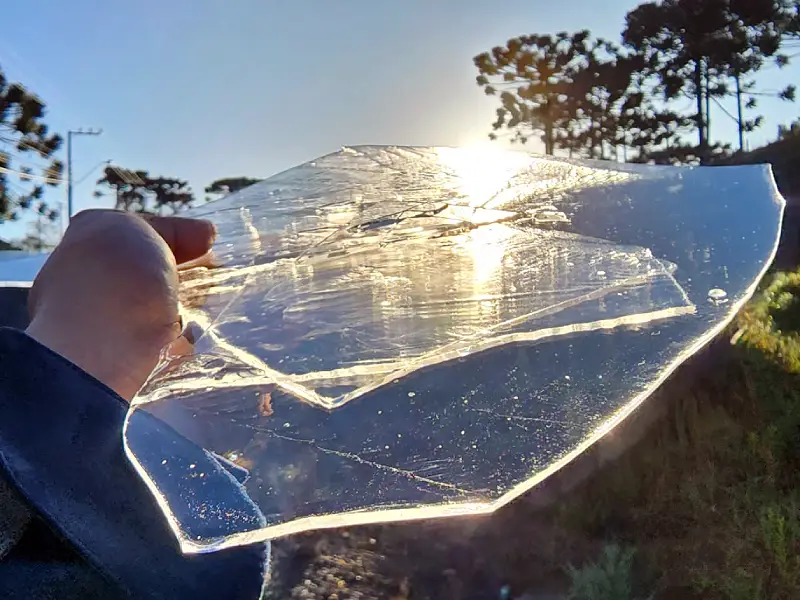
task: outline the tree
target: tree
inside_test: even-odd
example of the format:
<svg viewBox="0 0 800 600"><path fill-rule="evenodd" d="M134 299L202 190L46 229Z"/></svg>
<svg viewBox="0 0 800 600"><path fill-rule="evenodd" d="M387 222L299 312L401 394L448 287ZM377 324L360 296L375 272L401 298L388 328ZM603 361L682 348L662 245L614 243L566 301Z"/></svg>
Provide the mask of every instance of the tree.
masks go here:
<svg viewBox="0 0 800 600"><path fill-rule="evenodd" d="M564 32L555 35L531 35L510 39L505 47L496 47L490 52L480 54L473 59L479 73L476 80L488 96L500 93L501 107L497 109L497 118L492 129L496 132L504 127L514 131L513 141L525 143L531 133L539 132L547 154L554 154L558 142L557 129L568 131L575 118L569 111L570 106L568 102L572 74L590 49L590 35L588 31L581 31L571 35ZM493 133L489 136L494 140L497 134Z"/></svg>
<svg viewBox="0 0 800 600"><path fill-rule="evenodd" d="M45 208L37 211L36 219L29 224L28 232L23 238L16 242L19 247L24 250L40 252L40 251L49 250L55 247L59 236L59 232L56 226L48 216Z"/></svg>
<svg viewBox="0 0 800 600"><path fill-rule="evenodd" d="M681 117L668 110L657 111L643 87L643 73L647 65L643 56L622 52L618 46L601 39L593 40L586 30L574 34L560 33L556 37L533 35L511 39L505 47L499 47L475 57L474 61L480 72L476 80L490 96L500 91L501 107L497 110L498 119L493 125L494 132L504 127L514 131L513 141L525 142L532 131L541 132L547 153L552 154L558 148L567 150L569 154L603 159L618 158L620 147L625 158L629 147L637 148L640 156L674 137L685 124Z"/></svg>
<svg viewBox="0 0 800 600"><path fill-rule="evenodd" d="M20 84L8 82L0 68L0 221L17 219L22 212L32 208L49 220L54 220L58 215L57 211L50 209L43 199L45 185L57 186L60 181L63 165L53 157L63 142L59 135L50 133L47 126L43 121L46 112L44 102Z"/></svg>
<svg viewBox="0 0 800 600"><path fill-rule="evenodd" d="M665 165L690 165L695 166L705 163L713 163L721 161L731 156L731 148L729 144L708 144L703 154L699 153L699 147L683 142L679 142L669 147L653 150L637 158L632 162Z"/></svg>
<svg viewBox="0 0 800 600"><path fill-rule="evenodd" d="M698 149L701 156L707 151L708 140L710 99L725 93L713 84L718 74L718 62L712 59L718 55L718 41L728 33L728 19L727 0L662 0L643 4L628 13L623 38L625 44L644 59L649 73L653 75L656 83L655 89L667 102L680 97L694 98L696 105L694 120L698 135Z"/></svg>
<svg viewBox="0 0 800 600"><path fill-rule="evenodd" d="M705 162L717 160L729 152L729 147L711 142L711 115L714 104L736 121L739 129L739 150L745 147L745 135L763 125L763 117L753 112L763 96L794 102L796 93L794 84L773 92L757 88L757 74L768 62L785 67L791 57L784 54L788 44L800 42L800 0L649 0L628 13L622 35L623 47L592 37L589 31L517 37L472 59L478 70L477 82L488 95L499 95L500 105L490 138L496 139L500 130L510 130L512 141L525 143L532 134L540 134L548 155L558 150L594 158L618 158L620 149L626 161L629 147L634 150L633 160L644 162ZM684 113L674 110L677 101L691 99L694 108ZM693 146L682 139L682 134L693 127L697 133L697 144ZM721 102L727 97L736 101L736 116L729 112Z"/></svg>
<svg viewBox="0 0 800 600"><path fill-rule="evenodd" d="M606 147L615 148L624 141L620 138L621 116L634 102L629 103L628 93L630 89L634 70L626 68L627 62L617 54L617 48L601 39L588 48L581 61L575 61L568 75L568 93L565 101L567 120L565 129L556 133L561 146L569 149L570 153L588 154L590 158L606 159Z"/></svg>
<svg viewBox="0 0 800 600"><path fill-rule="evenodd" d="M126 169L115 166L110 166L105 169L103 177L98 180L97 184L109 188L113 191L116 209L134 212L160 214L166 209L174 214L191 205L194 200L194 196L188 182L176 178L164 177L150 177L147 171ZM97 190L94 196L101 197L106 195L101 191Z"/></svg>
<svg viewBox="0 0 800 600"><path fill-rule="evenodd" d="M115 201L115 208L131 212L147 212L147 191L146 183L148 176L146 171L135 171L111 165L105 168L103 177L97 180L97 185L105 185L113 190ZM94 193L96 197L101 197L106 194L98 190Z"/></svg>
<svg viewBox="0 0 800 600"><path fill-rule="evenodd" d="M207 194L214 194L218 197L234 193L263 180L257 179L246 177L235 177L231 178L224 178L216 180L204 189ZM207 197L207 200L211 200L213 197Z"/></svg>
<svg viewBox="0 0 800 600"><path fill-rule="evenodd" d="M190 187L187 181L171 178L158 177L146 180L146 189L153 194L154 200L155 210L160 213L165 207L175 213L190 206L194 200L194 196Z"/></svg>
<svg viewBox="0 0 800 600"><path fill-rule="evenodd" d="M800 118L794 121L788 126L782 124L778 126L778 141L786 139L794 138L800 135Z"/></svg>
<svg viewBox="0 0 800 600"><path fill-rule="evenodd" d="M659 147L673 139L685 125L685 120L671 111L664 109L658 110L650 100L645 88L642 73L645 66L640 56L623 53L616 45L599 40L586 56L586 62L580 65L573 71L569 102L574 104L572 111L576 117L578 134L572 136L578 145L575 149L591 158L618 158L620 148L626 161L629 147L637 148L640 159L652 149Z"/></svg>
<svg viewBox="0 0 800 600"><path fill-rule="evenodd" d="M656 90L667 103L681 97L693 99L697 105L693 118L698 134L698 155L710 154L711 103L727 96L736 97L740 148L744 148L744 134L760 126L763 120L760 116L748 120L744 114L745 108L756 108L756 96L772 96L792 101L795 91L793 85L773 94L756 91L754 76L768 60L773 59L780 65L788 64L788 58L780 53L781 46L793 24L797 12L789 0L657 0L639 6L627 15L623 39L626 45L646 60L648 73L656 83Z"/></svg>
<svg viewBox="0 0 800 600"><path fill-rule="evenodd" d="M795 101L796 88L793 84L776 92L764 92L756 89L755 74L771 59L781 68L789 63L789 58L780 52L792 20L791 3L784 0L728 0L727 28L726 35L719 40L713 60L719 67L724 76L733 81L733 91L727 94L735 96L737 111L736 119L739 136L739 151L744 150L745 133L752 132L763 124L763 117L759 115L748 119L744 113L745 109L754 109L757 105L757 97L769 96L788 101ZM727 91L727 84L721 83L722 89Z"/></svg>

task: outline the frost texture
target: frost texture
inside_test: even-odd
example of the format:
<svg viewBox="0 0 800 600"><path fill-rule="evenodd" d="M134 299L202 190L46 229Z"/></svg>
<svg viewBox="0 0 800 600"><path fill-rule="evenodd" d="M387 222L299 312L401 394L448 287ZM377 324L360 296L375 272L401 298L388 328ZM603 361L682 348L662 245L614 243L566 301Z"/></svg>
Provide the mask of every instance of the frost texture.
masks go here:
<svg viewBox="0 0 800 600"><path fill-rule="evenodd" d="M216 532L186 508L186 495L172 492L178 472L163 470L143 446L147 425L130 422L125 440L169 514L179 521L179 537L207 550L317 527L493 510L570 460L647 396L655 384L726 322L749 293L773 254L783 205L765 168L693 170L551 160L503 150L348 147L194 211L218 224L217 269L194 268L183 273L182 304L198 335L193 356L167 357L137 398L132 408L161 418L194 443L250 471L242 491L264 513L262 526L247 519ZM723 307L709 304L706 294L719 287L732 301Z"/></svg>

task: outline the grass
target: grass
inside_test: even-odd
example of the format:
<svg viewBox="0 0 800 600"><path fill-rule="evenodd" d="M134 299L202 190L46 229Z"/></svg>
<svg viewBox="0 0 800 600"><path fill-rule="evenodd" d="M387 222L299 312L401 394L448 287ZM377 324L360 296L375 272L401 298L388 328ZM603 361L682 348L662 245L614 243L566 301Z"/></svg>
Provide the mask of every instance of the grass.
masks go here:
<svg viewBox="0 0 800 600"><path fill-rule="evenodd" d="M566 537L561 547L553 548L556 556L575 538L621 541L636 549L642 566L633 570L632 554L608 555L608 547L598 561L581 570L570 570L573 589L589 589L584 578L600 581L612 558L618 561L615 569L630 568L625 585L655 585L655 598L697 598L747 600L800 598L800 272L775 274L738 318L739 339L717 372L707 374L684 395L674 400L669 418L658 424L640 445L598 476L552 515ZM631 586L617 595L573 595L577 598L633 598Z"/></svg>
<svg viewBox="0 0 800 600"><path fill-rule="evenodd" d="M569 564L566 570L570 580L570 589L567 600L634 600L632 581L632 573L635 550L621 547L615 544L610 544L605 547L600 558L597 562L590 562L579 568Z"/></svg>

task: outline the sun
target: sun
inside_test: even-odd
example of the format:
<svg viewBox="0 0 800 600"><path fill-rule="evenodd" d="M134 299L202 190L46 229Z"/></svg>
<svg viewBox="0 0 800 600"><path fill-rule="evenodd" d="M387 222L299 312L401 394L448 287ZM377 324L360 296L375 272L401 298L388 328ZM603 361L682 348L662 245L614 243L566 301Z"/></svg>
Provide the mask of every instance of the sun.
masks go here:
<svg viewBox="0 0 800 600"><path fill-rule="evenodd" d="M467 146L458 148L437 148L437 158L446 171L454 177L453 186L471 207L492 208L501 208L503 190L507 189L510 179L531 163L531 156L525 153L506 149L493 145L489 142L481 142Z"/></svg>

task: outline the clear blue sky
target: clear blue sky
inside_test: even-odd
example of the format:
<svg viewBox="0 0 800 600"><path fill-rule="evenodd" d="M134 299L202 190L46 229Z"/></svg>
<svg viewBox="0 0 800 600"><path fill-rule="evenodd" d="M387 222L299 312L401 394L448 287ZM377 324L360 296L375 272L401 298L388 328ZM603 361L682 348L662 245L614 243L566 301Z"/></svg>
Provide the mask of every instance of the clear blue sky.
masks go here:
<svg viewBox="0 0 800 600"><path fill-rule="evenodd" d="M48 122L54 130L83 127L104 128L100 138L77 138L74 150L74 177L79 179L105 158L125 167L188 179L200 197L206 184L217 177L241 175L264 177L344 145L368 143L459 145L484 140L492 122L496 99L485 97L474 81L473 56L520 34L589 28L596 34L617 40L627 11L639 3L634 0L406 0L402 2L352 0L142 0L110 2L101 0L27 0L4 5L0 29L0 65L12 80L18 80L45 99L49 107ZM763 101L767 125L750 139L755 146L775 137L777 125L800 116L800 105ZM762 88L777 88L800 75L800 57L793 68L767 71L761 79ZM104 204L91 196L100 168L75 189L76 210ZM735 126L718 109L712 113L712 134L734 141ZM24 224L0 224L0 238L15 238L24 232ZM65 193L61 190L47 198L60 201Z"/></svg>

